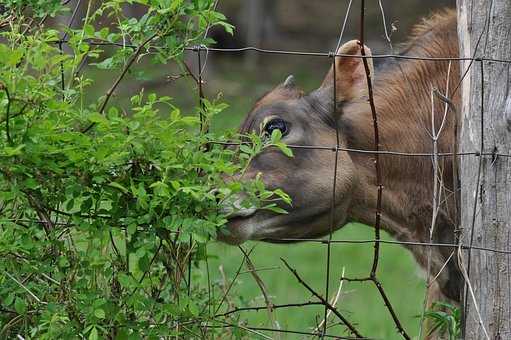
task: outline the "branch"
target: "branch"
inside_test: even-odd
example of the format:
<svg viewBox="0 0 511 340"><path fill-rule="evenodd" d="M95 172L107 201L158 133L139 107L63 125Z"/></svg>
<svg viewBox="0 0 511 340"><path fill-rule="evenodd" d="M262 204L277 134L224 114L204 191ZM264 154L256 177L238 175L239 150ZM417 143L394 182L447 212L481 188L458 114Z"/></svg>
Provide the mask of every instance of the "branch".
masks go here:
<svg viewBox="0 0 511 340"><path fill-rule="evenodd" d="M240 312L247 311L256 311L263 310L268 308L267 304L266 306L243 307L238 307L221 314L217 314L213 317L221 317ZM323 303L319 302L311 301L307 301L309 302L298 303L294 303L278 305L272 305L273 310L277 309L295 307L302 307L316 305L323 305Z"/></svg>
<svg viewBox="0 0 511 340"><path fill-rule="evenodd" d="M29 289L22 283L9 273L10 272L4 271L4 272L9 278L15 282L26 291L28 292L30 296L31 296L39 303L44 304L48 304L39 298Z"/></svg>
<svg viewBox="0 0 511 340"><path fill-rule="evenodd" d="M344 266L343 268L341 278L338 290L331 303L333 307L335 307L337 303L341 293L343 285L344 279L343 281L345 270ZM316 326L315 332L320 332L320 328L324 325L326 330L327 322L331 314L331 310L329 310L325 317L317 327Z"/></svg>
<svg viewBox="0 0 511 340"><path fill-rule="evenodd" d="M242 252L245 258L246 264L250 272L260 289L263 295L271 323L279 328L277 323L273 312L274 308L270 298L267 292L267 289L264 283L260 277L257 273L256 269L247 253L245 251L240 245L239 248L241 252Z"/></svg>
<svg viewBox="0 0 511 340"><path fill-rule="evenodd" d="M343 323L350 331L354 335L359 338L364 338L347 319L334 307L313 289L305 282L303 280L299 275L296 270L289 265L282 257L281 259L285 266L291 271L298 281L301 284L312 294L321 301L321 303L334 313Z"/></svg>
<svg viewBox="0 0 511 340"><path fill-rule="evenodd" d="M133 63L141 52L144 47L151 41L158 36L157 31L149 37L139 45L124 68L121 73L111 87L107 92L104 100L99 109L99 113L102 115L113 93L126 74ZM86 133L95 126L96 122L93 122L82 131L82 133Z"/></svg>

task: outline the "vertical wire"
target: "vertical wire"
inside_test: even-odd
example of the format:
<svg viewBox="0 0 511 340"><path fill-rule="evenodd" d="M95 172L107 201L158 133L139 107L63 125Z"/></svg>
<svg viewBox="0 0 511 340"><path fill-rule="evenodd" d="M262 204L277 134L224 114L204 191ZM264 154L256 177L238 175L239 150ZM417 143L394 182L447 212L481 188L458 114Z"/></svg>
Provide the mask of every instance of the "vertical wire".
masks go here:
<svg viewBox="0 0 511 340"><path fill-rule="evenodd" d="M60 62L61 90L62 90L62 101L66 100L65 99L65 84L64 65L62 59ZM75 6L72 14L67 24L67 29L69 30L71 27L74 21L76 16L82 0L78 0ZM65 31L63 37L58 41L59 51L60 55L63 56L64 55L63 48L63 44L66 40L67 38L68 32L69 31ZM72 73L70 77L73 77Z"/></svg>
<svg viewBox="0 0 511 340"><path fill-rule="evenodd" d="M336 81L336 57L335 53L332 54L333 60L333 108L332 113L334 117L335 128L336 132L336 144L334 166L334 175L333 180L331 206L330 223L330 227L328 239L327 244L327 256L326 273L325 296L327 302L329 298L329 285L330 273L331 251L331 246L332 234L335 227L335 216L336 194L337 171L338 165L339 143L339 134L337 120L337 98L336 94L337 90ZM326 335L327 319L328 309L326 305L324 307L324 317L322 338L325 333Z"/></svg>
<svg viewBox="0 0 511 340"><path fill-rule="evenodd" d="M326 272L325 295L327 302L329 298L329 282L330 276L331 254L331 248L332 234L335 227L336 188L339 147L339 131L337 121L337 87L336 78L337 80L336 71L336 55L341 45L352 3L352 0L350 0L346 12L336 48L333 54L331 52L329 56L333 57L332 61L333 77L333 107L332 114L334 118L336 137L336 142L334 166L334 176L333 181L331 206L330 227L327 245L327 257ZM325 305L324 309L323 336L326 334L327 322L328 315L327 306Z"/></svg>
<svg viewBox="0 0 511 340"><path fill-rule="evenodd" d="M205 123L204 108L204 97L202 85L202 76L200 71L202 67L201 56L201 49L200 47L196 49L197 56L198 68L199 72L197 78L198 93L199 99L199 105L200 109L199 113L200 119L200 135L204 132ZM188 296L190 296L191 290L191 280L192 262L191 251L193 244L193 240L190 234L189 241L190 254L188 258L188 282L187 290Z"/></svg>

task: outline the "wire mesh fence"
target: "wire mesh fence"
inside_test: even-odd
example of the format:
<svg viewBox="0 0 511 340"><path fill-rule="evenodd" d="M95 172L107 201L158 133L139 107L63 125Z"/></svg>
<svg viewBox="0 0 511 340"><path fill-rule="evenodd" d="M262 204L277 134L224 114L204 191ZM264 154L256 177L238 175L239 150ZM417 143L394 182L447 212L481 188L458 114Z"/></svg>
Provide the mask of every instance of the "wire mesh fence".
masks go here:
<svg viewBox="0 0 511 340"><path fill-rule="evenodd" d="M325 252L326 261L324 290L320 292L307 283L293 266L282 258L282 263L294 277L299 285L303 286L311 295L310 301L285 304L273 304L266 298L265 305L246 307L237 306L225 312L215 311L216 322L205 322L202 326L206 328L242 328L255 336L270 338L277 333L327 338L350 339L371 339L371 334L362 334L348 316L336 306L336 299L329 301L332 291L329 284L332 264L331 247L342 244L373 244L373 260L366 276L360 277L343 277L341 281L362 283L367 282L374 286L394 324L397 334L405 339L413 338L403 325L378 275L379 262L381 255L380 244L425 248L428 272L426 290L428 291L440 273L430 273L431 249L447 249L451 254L441 266L441 272L451 262L456 262L458 266L464 266L458 259L469 251L491 252L506 255L511 254L511 249L493 249L489 247L461 243L458 233L452 238L458 242L442 242L433 238L433 232L436 222L433 216L428 242L417 241L381 240L383 207L382 202L385 191L381 157L423 159L430 159L435 173L432 180L435 191L432 207L433 215L442 203L436 195L442 184L436 171L440 171L439 160L443 158L456 159L463 157L475 157L482 159L510 158L511 154L486 149L458 152L442 152L434 148L434 152L410 152L399 150L387 150L381 145L379 125L384 124L379 116L373 93L374 80L369 64L372 59L381 59L406 60L414 62L450 63L469 61L469 68L479 66L482 70L485 63L500 63L511 64L511 60L503 60L474 55L470 58L454 56L428 57L403 54L386 54L374 55L366 54L365 45L365 0L359 0L360 10L358 17L360 23L359 36L360 55L340 53L336 51L322 52L308 52L281 50L270 50L252 46L241 48L213 48L202 45L185 47L188 53L195 55L198 73L194 74L188 69L197 85L197 97L203 113L204 109L204 73L207 67L208 54L213 53L231 54L244 53L256 53L272 55L288 55L324 58L331 63L333 72L332 107L337 108L342 98L338 98L336 83L338 72L336 61L343 57L361 59L364 71L370 109L373 124L371 128L374 138L371 149L356 149L342 145L340 136L343 132L339 126L335 124L336 145L297 145L289 144L288 147L297 151L304 150L314 150L332 153L333 160L329 230L327 238L306 238L288 237L273 239L271 241L320 243L326 247ZM342 153L359 155L371 158L374 162L376 205L374 215L374 238L361 240L333 240L332 233L336 230L337 182L339 175L339 158ZM307 306L323 306L323 317L313 332L293 329L282 329L272 322L272 327L260 327L226 322L224 318L245 311L269 310L290 309L290 313ZM134 51L122 73L109 91L100 108L100 114L104 111L115 89L139 54L144 50L146 44L156 37L152 36L140 45L118 44L96 40L89 40L90 45L107 45L117 47L130 48ZM458 113L452 103L452 96L457 91L468 72L467 68L452 89L445 93L430 93L432 100L440 100L445 106L445 111L456 116ZM337 334L330 334L328 321L333 314L346 329L348 336ZM461 268L466 287L463 302L469 299L468 290L470 267L470 255L467 268ZM433 122L431 140L433 146L442 132L442 127L437 131ZM352 1L350 1L339 39L338 48L343 38L343 33L351 9ZM243 252L244 261L251 270L255 271L250 259L250 253ZM192 266L190 257L188 264L188 289L190 294ZM226 146L240 146L237 142L230 143L219 141L210 143ZM201 112L201 131L207 131L206 121ZM55 42L62 48L67 42L65 34L62 39ZM424 323L424 312L427 306L426 296L420 323ZM472 232L474 225L464 228L463 232ZM70 19L70 25L80 3L79 1ZM93 122L82 131L87 132L94 126ZM459 188L455 184L453 195L457 196ZM235 281L241 270L241 266L231 282ZM384 22L385 15L379 1ZM427 333L421 328L421 337ZM459 225L455 225L455 231L459 231ZM263 282L258 282L259 286L265 286ZM227 290L222 300L229 294ZM194 243L190 237L190 246ZM25 221L17 220L20 224Z"/></svg>
<svg viewBox="0 0 511 340"><path fill-rule="evenodd" d="M476 56L469 58L451 56L439 57L430 57L394 54L366 56L364 52L364 32L365 2L360 0L360 55L353 56L334 52L306 52L264 49L252 46L234 49L208 48L204 46L192 47L188 49L196 53L199 63L200 74L204 70L200 63L201 51L220 53L230 53L251 52L255 53L321 57L332 59L332 68L334 73L333 102L333 108L337 107L337 92L335 88L336 71L335 60L340 57L353 57L362 59L365 71L374 130L374 146L372 150L351 149L339 145L339 126L335 125L337 140L337 144L332 146L294 145L289 145L290 148L301 149L330 150L334 155L335 159L333 173L330 231L327 239L282 238L278 241L291 241L320 242L326 246L327 265L325 269L325 283L324 296L329 297L329 281L331 261L330 257L332 244L347 243L374 243L373 264L367 277L359 278L343 278L344 280L354 282L371 282L378 291L394 323L397 333L405 339L411 338L402 325L377 275L381 243L388 243L398 245L412 245L430 248L435 247L445 247L452 248L451 254L442 267L442 271L456 252L458 257L462 256L460 250L475 250L510 254L509 249L496 249L474 246L472 242L468 245L462 244L456 235L458 242L454 244L433 242L432 231L429 242L382 241L380 236L382 207L382 194L383 190L380 160L381 155L390 155L398 157L430 157L436 172L438 168L438 157L445 157L457 158L464 156L495 159L499 157L510 157L511 155L494 151L490 152L483 149L466 152L442 153L435 148L434 153L418 153L404 152L397 150L382 150L379 139L378 116L374 102L372 86L372 77L370 73L367 60L380 58L387 59L398 59L440 62L450 62L470 61L469 68L476 62L482 69L485 62L510 63L510 61ZM366 154L373 157L376 175L377 204L374 225L375 239L369 240L333 241L331 235L335 228L334 221L337 177L339 152L356 153ZM304 285L319 302L324 305L324 321L329 311L337 311L334 307L300 278L299 273L284 260L285 265L293 274L300 284ZM449 99L458 89L470 69L467 68L452 92L447 89L445 95L439 98L446 103L446 113L449 107L457 114ZM347 328L353 337L364 338L357 330L344 316L337 312L335 314ZM465 284L465 293L464 302L468 299L467 287L469 283L470 259L469 255L468 270L463 268ZM431 250L428 254L428 274L427 291L440 273L430 277L429 266ZM321 332L314 334L321 337L327 336L327 323L323 322ZM435 143L439 136L435 134L435 126L433 122L433 131L432 142ZM279 307L298 307L306 304L278 306ZM427 306L425 300L421 322L424 322L424 310ZM433 196L434 203L433 209L438 209L436 200ZM351 6L351 0L345 17L348 17ZM202 98L202 85L199 80L199 87ZM435 173L434 185L436 192L437 186ZM270 307L253 307L257 310ZM421 327L420 337L425 336ZM435 220L433 220L431 230L435 227ZM382 8L383 21L385 22L385 15ZM472 224L470 233L472 234L474 225ZM341 33L339 44L343 38ZM227 313L239 311L237 309ZM458 265L464 266L460 261Z"/></svg>

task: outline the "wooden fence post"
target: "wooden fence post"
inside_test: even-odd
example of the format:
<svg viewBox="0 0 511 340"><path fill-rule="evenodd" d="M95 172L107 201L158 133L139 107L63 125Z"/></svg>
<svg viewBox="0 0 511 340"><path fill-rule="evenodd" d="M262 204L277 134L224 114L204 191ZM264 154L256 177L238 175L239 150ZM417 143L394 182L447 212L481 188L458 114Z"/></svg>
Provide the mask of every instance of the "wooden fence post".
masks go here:
<svg viewBox="0 0 511 340"><path fill-rule="evenodd" d="M473 62L469 60L461 61L461 75L469 69L461 86L462 101L461 118L460 152L479 151L490 155L460 157L462 243L466 246L478 246L503 250L511 250L511 158L502 154L511 154L511 64L488 59L511 60L511 0L458 0L458 31L460 42L460 57L481 58ZM464 339L511 339L511 255L507 254L472 249L464 250L461 263L467 274L469 284L465 285L464 317Z"/></svg>

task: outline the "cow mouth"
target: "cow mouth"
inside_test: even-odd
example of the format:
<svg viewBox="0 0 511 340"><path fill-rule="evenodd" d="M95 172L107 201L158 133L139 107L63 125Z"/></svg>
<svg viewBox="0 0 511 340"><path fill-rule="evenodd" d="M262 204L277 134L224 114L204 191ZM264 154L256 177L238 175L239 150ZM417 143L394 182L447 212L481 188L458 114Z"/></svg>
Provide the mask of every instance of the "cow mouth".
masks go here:
<svg viewBox="0 0 511 340"><path fill-rule="evenodd" d="M260 240L260 241L268 243L277 244L284 244L297 243L302 241L299 239L276 239L268 238L264 238Z"/></svg>
<svg viewBox="0 0 511 340"><path fill-rule="evenodd" d="M323 236L329 232L319 228L314 232L315 227L318 227L318 221L323 220L320 224L324 224L323 218L330 209L313 209L307 209L298 212L294 211L284 215L275 214L271 212L260 210L249 216L233 216L228 218L228 222L226 228L230 234L223 233L219 234L219 240L226 243L231 244L238 245L248 240L260 241L275 244L285 244L296 243Z"/></svg>
<svg viewBox="0 0 511 340"><path fill-rule="evenodd" d="M226 225L219 231L217 235L217 239L222 242L232 245L239 245L250 239L251 234L247 227L249 224L249 220L254 217L255 213L247 216L232 216L228 217L228 221Z"/></svg>

